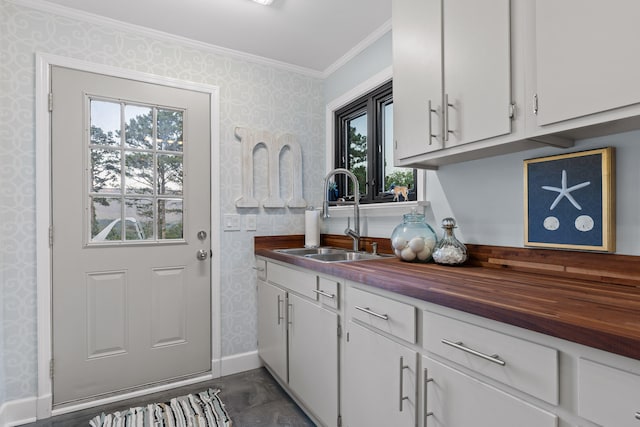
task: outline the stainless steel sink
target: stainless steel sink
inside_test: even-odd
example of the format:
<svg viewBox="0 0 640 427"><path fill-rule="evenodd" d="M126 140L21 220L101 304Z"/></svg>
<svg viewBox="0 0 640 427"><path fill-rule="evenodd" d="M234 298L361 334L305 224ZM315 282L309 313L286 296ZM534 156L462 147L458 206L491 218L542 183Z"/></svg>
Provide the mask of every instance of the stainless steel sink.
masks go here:
<svg viewBox="0 0 640 427"><path fill-rule="evenodd" d="M296 256L300 256L312 260L322 262L346 262L384 258L392 255L380 254L375 254L364 252L357 252L345 249L330 247L320 247L318 248L300 248L280 249L274 250L277 252Z"/></svg>
<svg viewBox="0 0 640 427"><path fill-rule="evenodd" d="M316 248L301 248L279 249L275 250L275 252L284 253L284 254L302 256L321 254L343 253L348 251L345 249L330 247L318 247Z"/></svg>
<svg viewBox="0 0 640 427"><path fill-rule="evenodd" d="M388 256L387 255L375 254L363 252L344 251L343 253L337 252L335 253L317 254L306 255L305 258L310 259L317 261L324 262L345 262L367 260L376 259L380 259Z"/></svg>

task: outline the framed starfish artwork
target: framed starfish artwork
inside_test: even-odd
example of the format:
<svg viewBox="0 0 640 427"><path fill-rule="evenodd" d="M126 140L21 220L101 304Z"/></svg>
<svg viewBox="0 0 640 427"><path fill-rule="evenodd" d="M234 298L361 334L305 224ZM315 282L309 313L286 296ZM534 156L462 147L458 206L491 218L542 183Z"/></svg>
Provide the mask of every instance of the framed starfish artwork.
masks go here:
<svg viewBox="0 0 640 427"><path fill-rule="evenodd" d="M599 149L525 160L524 165L524 246L608 252L615 252L614 148L609 147Z"/></svg>

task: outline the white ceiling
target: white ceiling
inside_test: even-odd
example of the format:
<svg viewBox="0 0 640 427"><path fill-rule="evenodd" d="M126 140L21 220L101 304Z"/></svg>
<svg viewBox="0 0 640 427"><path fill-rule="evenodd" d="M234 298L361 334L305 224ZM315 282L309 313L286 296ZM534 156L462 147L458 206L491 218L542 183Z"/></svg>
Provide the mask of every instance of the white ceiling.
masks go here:
<svg viewBox="0 0 640 427"><path fill-rule="evenodd" d="M219 47L250 54L307 69L314 72L325 73L343 58L353 53L390 28L391 10L391 0L275 0L271 6L264 6L249 0L73 0L47 0L47 2L194 40Z"/></svg>

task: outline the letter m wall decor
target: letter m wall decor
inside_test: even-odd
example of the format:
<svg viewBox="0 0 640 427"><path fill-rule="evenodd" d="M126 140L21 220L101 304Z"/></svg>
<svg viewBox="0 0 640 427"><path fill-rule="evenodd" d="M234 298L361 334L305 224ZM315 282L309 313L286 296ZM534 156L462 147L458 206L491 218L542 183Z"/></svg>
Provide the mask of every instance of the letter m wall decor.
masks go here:
<svg viewBox="0 0 640 427"><path fill-rule="evenodd" d="M235 134L242 145L242 195L236 201L236 208L260 208L260 201L255 198L254 185L254 153L257 147L263 146L267 150L268 174L268 197L262 203L263 208L307 208L307 203L302 195L302 158L301 147L291 134L284 134L276 138L268 131L256 131L240 127L236 127ZM287 148L292 156L291 169L290 198L286 201L281 198L280 189L280 154Z"/></svg>

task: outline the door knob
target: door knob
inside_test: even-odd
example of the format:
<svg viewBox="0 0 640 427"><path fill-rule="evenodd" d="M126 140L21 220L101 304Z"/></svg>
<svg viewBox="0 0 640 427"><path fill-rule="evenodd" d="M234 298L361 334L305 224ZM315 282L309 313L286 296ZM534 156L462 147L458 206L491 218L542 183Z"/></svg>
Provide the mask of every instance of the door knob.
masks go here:
<svg viewBox="0 0 640 427"><path fill-rule="evenodd" d="M201 261L206 260L208 257L208 251L204 249L202 249L197 252L197 259Z"/></svg>

